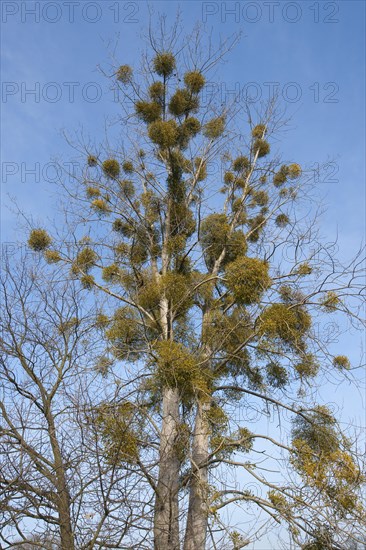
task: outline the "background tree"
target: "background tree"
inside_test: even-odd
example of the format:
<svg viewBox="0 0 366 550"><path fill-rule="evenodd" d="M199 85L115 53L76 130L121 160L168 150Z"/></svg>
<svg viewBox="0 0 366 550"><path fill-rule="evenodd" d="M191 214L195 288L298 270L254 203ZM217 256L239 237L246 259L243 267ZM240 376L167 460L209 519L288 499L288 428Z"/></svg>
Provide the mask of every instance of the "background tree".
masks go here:
<svg viewBox="0 0 366 550"><path fill-rule="evenodd" d="M329 315L343 314L351 326L359 326L362 291L362 253L350 265L342 266L335 257L335 247L321 244L313 224L318 212L309 210L312 204L312 172L271 152L271 147L284 122L274 102L253 113L246 105L225 105L205 88L214 70L234 41L214 47L201 48L199 31L181 40L176 27L168 34L163 24L159 34L149 33L149 51L143 58L141 68L134 70L126 64L110 70L123 98L122 143L98 149L74 143L87 162L78 186L65 188L76 209L74 221L63 241L52 240L43 228L33 227L29 240L30 248L43 252L47 261L70 265L71 273L85 289L105 293L111 301L97 322L104 327L106 365L118 360L104 375L120 386L118 418L103 410L97 420L107 455L119 461L122 472L134 468L140 472L141 490L146 493L147 508L141 504L141 515L152 522L155 549L204 550L209 532L212 548L230 539L236 549L261 536L262 525L247 527L243 534L225 522L224 508L235 504L267 518L262 527L285 523L292 538L299 543L312 534L315 519L334 527L339 544L348 536L357 538L366 523L358 495L365 478L350 440L342 432L330 408L316 402L312 392L325 372L328 377L350 377L352 368L346 355L334 355L329 345L336 337L336 324L329 333L326 323ZM262 433L260 417L282 416L281 427L272 434ZM272 481L274 463L280 468L282 478ZM260 490L255 492L245 487L252 480ZM243 488L236 480L235 471L241 472ZM254 410L257 416L253 423L247 419ZM137 525L134 536L142 536Z"/></svg>
<svg viewBox="0 0 366 550"><path fill-rule="evenodd" d="M120 548L120 541L128 532L130 519L134 518L134 526L142 520L134 515L133 507L136 499L141 497L132 488L133 482L128 472L117 470L112 458L103 456L97 422L92 420L105 402L116 402L114 387L113 395L105 388L99 373L103 365L95 324L95 306L87 305L73 282L65 280L58 271L42 268L29 253L23 261L18 262L3 258L1 282L2 309L0 347L0 377L1 383L0 414L0 534L1 548L59 548L63 550L99 548Z"/></svg>

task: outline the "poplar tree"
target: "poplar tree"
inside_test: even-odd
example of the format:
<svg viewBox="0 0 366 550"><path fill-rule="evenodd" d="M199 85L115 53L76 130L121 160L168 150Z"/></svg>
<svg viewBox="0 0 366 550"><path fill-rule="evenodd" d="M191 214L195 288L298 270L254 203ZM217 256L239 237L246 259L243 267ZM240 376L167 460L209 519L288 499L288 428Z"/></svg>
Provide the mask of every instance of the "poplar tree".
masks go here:
<svg viewBox="0 0 366 550"><path fill-rule="evenodd" d="M176 29L170 34L163 30L158 38L150 33L149 49L138 68L124 62L109 72L121 96L121 140L113 146L76 145L86 164L78 184L65 186L71 203L79 206L67 246L42 227L33 227L28 241L31 248L42 253L48 262L64 264L91 297L97 292L107 295L110 304L97 317L101 340L105 341L104 383L120 385L119 399L99 411L97 425L102 436L106 461L118 461L120 469L133 472L145 498L140 511L155 550L202 550L230 544L238 550L262 534L261 529L283 524L294 541L309 548L327 548L321 525L328 525L339 544L349 536L357 540L365 527L365 513L359 497L365 474L352 442L342 431L331 409L313 395L325 372L327 379L348 379L353 371L348 357L330 344L336 333L327 333L328 322L340 319L359 327L362 283L361 255L344 268L335 256L335 247L319 240L309 208L314 200L313 172L293 159L283 159L275 148L284 120L274 101L256 110L247 105L222 103L220 96L210 93L215 72L232 43L200 48L200 33L181 39ZM244 524L243 530L226 520L225 509L238 505ZM269 434L263 427L263 418L277 419L283 426ZM124 546L131 548L142 538L141 522ZM259 521L248 527L245 514L250 511ZM270 474L277 469L281 477Z"/></svg>

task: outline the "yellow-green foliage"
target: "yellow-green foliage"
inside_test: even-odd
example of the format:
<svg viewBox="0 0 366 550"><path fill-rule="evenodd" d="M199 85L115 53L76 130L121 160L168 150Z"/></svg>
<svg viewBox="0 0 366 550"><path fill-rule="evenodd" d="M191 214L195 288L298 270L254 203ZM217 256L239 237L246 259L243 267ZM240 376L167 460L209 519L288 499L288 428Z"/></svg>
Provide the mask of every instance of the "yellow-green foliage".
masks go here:
<svg viewBox="0 0 366 550"><path fill-rule="evenodd" d="M108 159L103 162L102 167L104 172L106 176L112 178L116 178L119 176L120 172L120 166L119 162L115 159Z"/></svg>
<svg viewBox="0 0 366 550"><path fill-rule="evenodd" d="M197 181L202 181L206 179L207 175L207 162L203 161L201 157L196 157L194 161L196 176Z"/></svg>
<svg viewBox="0 0 366 550"><path fill-rule="evenodd" d="M214 401L206 413L206 417L209 423L211 428L211 432L213 435L220 434L227 428L228 424L228 417L224 410L216 403Z"/></svg>
<svg viewBox="0 0 366 550"><path fill-rule="evenodd" d="M231 541L233 545L233 550L239 550L243 548L248 545L248 540L241 534L237 531L232 531L229 535Z"/></svg>
<svg viewBox="0 0 366 550"><path fill-rule="evenodd" d="M289 511L289 504L286 499L279 491L271 490L268 493L268 498L269 500L277 510L283 513L287 511Z"/></svg>
<svg viewBox="0 0 366 550"><path fill-rule="evenodd" d="M182 147L188 147L189 139L195 136L200 130L201 126L199 120L193 117L188 117L182 124L179 129L180 137L180 143Z"/></svg>
<svg viewBox="0 0 366 550"><path fill-rule="evenodd" d="M118 80L124 84L128 84L131 80L132 74L132 70L130 66L128 65L124 65L120 66L117 72L117 80Z"/></svg>
<svg viewBox="0 0 366 550"><path fill-rule="evenodd" d="M88 166L93 167L97 165L97 158L93 155L89 155L87 160Z"/></svg>
<svg viewBox="0 0 366 550"><path fill-rule="evenodd" d="M62 321L58 327L58 332L61 334L66 334L70 332L72 330L79 326L79 319L76 317L72 317L72 318Z"/></svg>
<svg viewBox="0 0 366 550"><path fill-rule="evenodd" d="M215 453L225 457L229 457L233 452L241 452L248 453L253 448L254 438L252 433L246 428L240 428L237 432L231 436L226 436L222 434L218 433L213 433L210 442L211 447Z"/></svg>
<svg viewBox="0 0 366 550"><path fill-rule="evenodd" d="M312 354L306 354L299 363L295 364L295 368L300 377L305 377L310 378L316 376L319 370L319 365L315 358Z"/></svg>
<svg viewBox="0 0 366 550"><path fill-rule="evenodd" d="M74 274L78 274L81 272L87 273L95 264L97 260L97 255L93 249L89 247L85 247L84 249L79 252L74 261L72 265L72 271Z"/></svg>
<svg viewBox="0 0 366 550"><path fill-rule="evenodd" d="M45 260L50 264L59 262L61 259L61 257L58 251L54 250L45 250L44 255Z"/></svg>
<svg viewBox="0 0 366 550"><path fill-rule="evenodd" d="M159 76L168 77L170 76L175 68L175 59L174 55L170 52L162 52L157 54L153 60L153 64L154 70Z"/></svg>
<svg viewBox="0 0 366 550"><path fill-rule="evenodd" d="M266 370L267 380L270 386L272 386L276 388L280 388L285 387L288 381L288 374L286 369L277 362L271 362L266 366Z"/></svg>
<svg viewBox="0 0 366 550"><path fill-rule="evenodd" d="M173 310L177 312L185 312L193 304L193 297L190 288L191 280L189 276L173 272L169 272L160 278L159 286L161 290L161 294L167 298Z"/></svg>
<svg viewBox="0 0 366 550"><path fill-rule="evenodd" d="M135 301L144 309L150 311L155 310L159 305L161 298L161 289L156 280L150 276L152 275L144 274L144 279L143 285L139 288L137 293L135 297Z"/></svg>
<svg viewBox="0 0 366 550"><path fill-rule="evenodd" d="M253 448L254 438L252 433L249 429L245 428L239 428L239 429L236 435L239 442L238 446L238 450L242 451L243 452L248 452Z"/></svg>
<svg viewBox="0 0 366 550"><path fill-rule="evenodd" d="M148 132L150 138L152 142L158 145L161 149L172 147L175 145L179 137L178 126L174 120L163 121L159 120L154 122L150 124Z"/></svg>
<svg viewBox="0 0 366 550"><path fill-rule="evenodd" d="M143 344L143 333L139 323L139 318L135 310L128 306L118 308L115 312L109 328L106 332L107 339L111 341L114 347L113 351L118 358L123 359L135 359L138 355Z"/></svg>
<svg viewBox="0 0 366 550"><path fill-rule="evenodd" d="M295 163L288 165L288 175L289 179L296 179L300 177L302 172L300 165L296 163Z"/></svg>
<svg viewBox="0 0 366 550"><path fill-rule="evenodd" d="M187 454L189 449L190 439L191 433L189 425L183 422L182 422L177 425L177 436L174 442L174 449L176 453L179 460L183 463L187 458Z"/></svg>
<svg viewBox="0 0 366 550"><path fill-rule="evenodd" d="M264 335L270 339L279 339L290 345L296 346L301 343L302 339L307 333L311 326L311 317L302 306L291 306L279 303L275 303L266 308L259 318L258 331L260 335Z"/></svg>
<svg viewBox="0 0 366 550"><path fill-rule="evenodd" d="M130 174L134 172L134 169L132 161L129 160L125 160L122 165L122 168L125 173Z"/></svg>
<svg viewBox="0 0 366 550"><path fill-rule="evenodd" d="M235 180L235 175L232 173L234 172L226 171L224 175L224 182L227 186L228 185L232 184Z"/></svg>
<svg viewBox="0 0 366 550"><path fill-rule="evenodd" d="M226 215L217 213L210 215L204 219L201 225L201 245L203 249L206 262L209 268L212 268L215 262L220 256L224 248L226 248L226 253L223 264L227 263L246 253L247 247L245 236L242 232L238 230L230 233L230 227Z"/></svg>
<svg viewBox="0 0 366 550"><path fill-rule="evenodd" d="M163 83L159 81L155 81L149 88L149 93L152 100L157 103L162 104L164 100L165 92L165 87Z"/></svg>
<svg viewBox="0 0 366 550"><path fill-rule="evenodd" d="M340 304L341 303L339 298L337 294L333 291L328 291L320 303L328 312L334 312Z"/></svg>
<svg viewBox="0 0 366 550"><path fill-rule="evenodd" d="M124 221L123 219L117 218L113 223L112 227L114 231L115 231L121 234L126 237L130 237L132 236L134 232L134 228L131 223Z"/></svg>
<svg viewBox="0 0 366 550"><path fill-rule="evenodd" d="M229 235L227 243L226 256L225 254L224 264L228 263L234 260L239 257L244 256L247 250L247 245L246 238L244 234L241 230L235 230Z"/></svg>
<svg viewBox="0 0 366 550"><path fill-rule="evenodd" d="M119 183L120 188L125 196L129 198L133 197L135 193L135 187L132 181L130 180L124 179L126 180L120 180Z"/></svg>
<svg viewBox="0 0 366 550"><path fill-rule="evenodd" d="M95 280L93 276L91 275L85 274L87 275L83 275L80 277L80 281L84 289L90 290L93 286L95 284Z"/></svg>
<svg viewBox="0 0 366 550"><path fill-rule="evenodd" d="M203 75L198 71L191 71L184 74L184 82L187 87L191 92L196 94L200 92L203 87L205 83L205 79Z"/></svg>
<svg viewBox="0 0 366 550"><path fill-rule="evenodd" d="M90 198L99 197L101 193L99 188L90 186L89 185L86 189L86 193L88 198Z"/></svg>
<svg viewBox="0 0 366 550"><path fill-rule="evenodd" d="M119 463L124 462L132 464L138 459L138 440L135 425L135 409L131 402L126 402L115 406L110 406L106 405L102 406L97 410L96 425L100 430L105 448L105 456L108 462L115 465Z"/></svg>
<svg viewBox="0 0 366 550"><path fill-rule="evenodd" d="M289 222L290 221L289 218L286 214L282 213L278 215L275 220L276 225L281 228L285 227Z"/></svg>
<svg viewBox="0 0 366 550"><path fill-rule="evenodd" d="M160 118L162 109L160 104L154 101L150 102L144 101L137 101L135 104L136 113L140 119L144 121L145 123L149 124Z"/></svg>
<svg viewBox="0 0 366 550"><path fill-rule="evenodd" d="M120 243L116 243L114 247L114 251L117 258L121 259L125 259L128 255L130 251L130 248L128 244L124 242L118 242Z"/></svg>
<svg viewBox="0 0 366 550"><path fill-rule="evenodd" d="M261 213L254 217L249 220L248 219L248 223L250 231L248 235L247 236L247 240L250 242L257 242L264 228L266 223L266 219L264 215Z"/></svg>
<svg viewBox="0 0 366 550"><path fill-rule="evenodd" d="M261 139L257 138L253 144L253 152L256 156L257 153L259 158L265 157L269 153L271 149L268 142L264 139Z"/></svg>
<svg viewBox="0 0 366 550"><path fill-rule="evenodd" d="M105 282L118 283L122 282L121 281L121 270L117 264L113 264L102 269L102 277Z"/></svg>
<svg viewBox="0 0 366 550"><path fill-rule="evenodd" d="M211 140L214 140L219 138L223 133L225 129L225 117L221 116L216 118L212 119L204 125L203 130L203 132L204 136Z"/></svg>
<svg viewBox="0 0 366 550"><path fill-rule="evenodd" d="M247 171L250 166L250 162L248 158L244 156L240 156L234 160L233 165L233 170L237 172Z"/></svg>
<svg viewBox="0 0 366 550"><path fill-rule="evenodd" d="M223 370L218 375L230 373L234 375L248 375L250 368L250 358L247 349L243 346L248 339L252 336L252 328L249 317L239 309L234 309L231 314L227 313L225 314L218 310L212 311L209 317L207 317L203 328L203 341L212 349L216 351L221 351L227 361Z"/></svg>
<svg viewBox="0 0 366 550"><path fill-rule="evenodd" d="M52 241L51 237L48 234L46 230L38 228L31 231L28 241L28 244L31 249L35 251L43 251L49 247Z"/></svg>
<svg viewBox="0 0 366 550"><path fill-rule="evenodd" d="M358 500L355 490L365 480L352 456L347 449L343 450L341 444L344 438L337 432L335 420L326 407L318 406L310 415L310 422L300 417L295 420L292 434L294 453L291 461L309 485L314 486L321 490L325 496L328 496L331 505L340 509L350 511L358 507Z"/></svg>
<svg viewBox="0 0 366 550"><path fill-rule="evenodd" d="M99 329L105 329L108 325L110 321L108 316L102 313L98 313L96 316L95 321L95 327Z"/></svg>
<svg viewBox="0 0 366 550"><path fill-rule="evenodd" d="M333 358L333 363L334 367L341 369L350 369L350 362L347 356L342 355L338 355Z"/></svg>
<svg viewBox="0 0 366 550"><path fill-rule="evenodd" d="M269 197L267 192L263 190L257 190L259 191L254 191L252 194L252 198L254 205L258 206L262 206L262 207L267 205L269 200Z"/></svg>
<svg viewBox="0 0 366 550"><path fill-rule="evenodd" d="M170 306L176 315L185 313L190 308L193 303L193 294L191 290L191 277L181 273L169 272L160 277L158 281L149 277L145 278L144 284L139 290L137 296L138 303L146 310L155 310L159 305L160 301L164 296L169 302Z"/></svg>
<svg viewBox="0 0 366 550"><path fill-rule="evenodd" d="M178 89L172 97L169 103L169 112L175 116L179 117L183 115L187 115L191 112L193 112L197 110L199 103L197 97L192 95L188 90L184 89Z"/></svg>
<svg viewBox="0 0 366 550"><path fill-rule="evenodd" d="M300 416L296 417L293 424L292 434L293 440L299 440L306 444L314 453L328 455L339 449L339 441L336 429L336 420L327 407L318 405L311 413L307 414L308 420Z"/></svg>
<svg viewBox="0 0 366 550"><path fill-rule="evenodd" d="M95 199L91 202L91 206L97 213L102 215L107 213L111 211L106 201L101 198L97 198L99 199Z"/></svg>
<svg viewBox="0 0 366 550"><path fill-rule="evenodd" d="M289 285L281 285L281 286L278 291L280 295L282 300L287 304L299 304L303 302L305 297L302 292L297 289L296 287Z"/></svg>
<svg viewBox="0 0 366 550"><path fill-rule="evenodd" d="M160 341L155 345L156 363L156 375L161 385L164 387L178 388L184 400L190 400L194 395L198 395L203 398L208 397L209 393L209 385L210 375L191 352L184 346L180 343L169 341Z"/></svg>
<svg viewBox="0 0 366 550"><path fill-rule="evenodd" d="M287 180L287 178L289 174L289 170L287 166L283 164L276 174L274 176L273 182L275 186L275 187L279 187L283 185Z"/></svg>
<svg viewBox="0 0 366 550"><path fill-rule="evenodd" d="M263 124L259 124L252 128L252 137L254 138L261 139L264 137L266 130L266 126Z"/></svg>
<svg viewBox="0 0 366 550"><path fill-rule="evenodd" d="M244 257L240 257L227 265L225 272L225 283L228 289L233 295L235 302L239 304L248 305L259 302L262 295L271 286L271 279L268 273L269 268L268 263L257 258Z"/></svg>
<svg viewBox="0 0 366 550"><path fill-rule="evenodd" d="M312 268L307 262L303 262L305 263L300 264L297 269L296 272L298 275L303 276L308 275L312 273Z"/></svg>
<svg viewBox="0 0 366 550"><path fill-rule="evenodd" d="M230 230L230 227L226 215L224 214L215 213L210 215L203 220L201 224L201 245L204 251L206 261L209 267L213 267L214 262L221 254L225 246L226 246Z"/></svg>

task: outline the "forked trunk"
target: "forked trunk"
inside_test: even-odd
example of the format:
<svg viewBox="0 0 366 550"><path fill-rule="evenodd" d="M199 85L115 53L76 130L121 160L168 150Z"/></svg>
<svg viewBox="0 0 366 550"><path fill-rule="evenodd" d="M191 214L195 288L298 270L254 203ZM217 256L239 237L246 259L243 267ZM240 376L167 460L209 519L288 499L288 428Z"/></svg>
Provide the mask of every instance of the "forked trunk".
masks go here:
<svg viewBox="0 0 366 550"><path fill-rule="evenodd" d="M154 550L179 550L179 522L178 499L179 481L180 463L176 451L176 442L178 433L179 417L179 395L178 390L170 388L165 388L163 395L163 412L162 427L160 443L160 450L159 473L155 506L154 529Z"/></svg>
<svg viewBox="0 0 366 550"><path fill-rule="evenodd" d="M208 518L208 470L207 466L209 439L209 426L206 414L210 406L208 403L198 403L196 417L192 453L192 477L190 485L189 505L184 545L184 550L204 550L206 542Z"/></svg>

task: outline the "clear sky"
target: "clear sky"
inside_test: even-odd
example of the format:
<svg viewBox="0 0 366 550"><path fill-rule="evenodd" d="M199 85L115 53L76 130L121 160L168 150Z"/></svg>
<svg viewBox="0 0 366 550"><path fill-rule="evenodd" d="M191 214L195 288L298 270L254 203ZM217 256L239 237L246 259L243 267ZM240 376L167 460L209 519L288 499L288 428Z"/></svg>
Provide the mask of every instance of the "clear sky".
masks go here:
<svg viewBox="0 0 366 550"><path fill-rule="evenodd" d="M341 258L350 258L365 235L365 1L301 1L263 1L221 2L184 1L180 5L183 21L188 32L196 22L204 23L207 32L213 32L213 40L241 31L243 35L241 41L220 70L223 100L232 97L231 93L250 94L254 102L269 99L270 89L277 88L291 120L290 129L276 146L284 155L308 166L318 163L330 162L323 181L319 181L320 194L326 197L326 211L320 223L325 238L331 240L338 236ZM16 216L7 207L10 203L8 196L14 196L25 211L41 221L53 217L54 187L48 182L56 176L52 160L56 157L68 161L73 155L62 134L62 129L71 132L82 129L85 135L98 142L103 140L105 118L117 115L119 107L97 65L108 68L111 52L123 64L135 65L142 48L141 35L147 28L149 13L148 3L112 0L96 1L3 1L1 5L2 55L1 197L2 243L23 239L16 231ZM355 390L344 386L331 396L339 406L344 405L352 418L362 419L365 402ZM153 11L166 13L169 22L174 20L179 3L156 1L149 4ZM357 361L360 355L359 338L344 341L351 358Z"/></svg>

